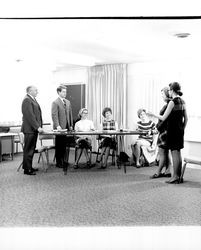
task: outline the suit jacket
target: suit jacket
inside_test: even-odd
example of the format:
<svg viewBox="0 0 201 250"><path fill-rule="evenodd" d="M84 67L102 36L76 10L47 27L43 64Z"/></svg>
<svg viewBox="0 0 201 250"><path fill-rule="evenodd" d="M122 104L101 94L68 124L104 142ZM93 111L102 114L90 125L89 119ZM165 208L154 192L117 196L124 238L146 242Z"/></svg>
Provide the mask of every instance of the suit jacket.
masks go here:
<svg viewBox="0 0 201 250"><path fill-rule="evenodd" d="M23 118L21 131L24 133L37 133L39 127L42 127L42 114L41 109L38 103L35 101L28 95L26 95L22 103L22 110Z"/></svg>
<svg viewBox="0 0 201 250"><path fill-rule="evenodd" d="M71 127L73 127L73 120L71 104L69 100L65 99L66 107L64 105L61 99L59 98L57 98L52 104L52 112L51 110L52 115L53 125L53 129L57 129L58 125L59 126L63 129L68 129Z"/></svg>

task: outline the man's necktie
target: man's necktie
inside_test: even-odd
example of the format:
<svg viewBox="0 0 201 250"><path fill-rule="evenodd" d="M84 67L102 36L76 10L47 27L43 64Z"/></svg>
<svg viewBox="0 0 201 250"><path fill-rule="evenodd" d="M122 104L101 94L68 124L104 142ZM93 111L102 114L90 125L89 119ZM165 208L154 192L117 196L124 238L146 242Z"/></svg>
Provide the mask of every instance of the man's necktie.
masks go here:
<svg viewBox="0 0 201 250"><path fill-rule="evenodd" d="M66 108L66 102L63 100L64 107Z"/></svg>

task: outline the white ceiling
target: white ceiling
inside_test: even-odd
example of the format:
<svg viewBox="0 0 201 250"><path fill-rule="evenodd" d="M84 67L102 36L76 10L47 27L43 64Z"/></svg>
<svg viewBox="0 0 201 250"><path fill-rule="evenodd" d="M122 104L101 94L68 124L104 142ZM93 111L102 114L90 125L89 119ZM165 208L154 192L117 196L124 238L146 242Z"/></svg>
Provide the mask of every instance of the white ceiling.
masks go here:
<svg viewBox="0 0 201 250"><path fill-rule="evenodd" d="M26 20L0 20L0 32L1 36L0 43L0 63L5 64L16 63L16 60L23 60L19 62L43 65L50 65L54 70L64 67L70 67L74 65L89 66L98 64L113 63L131 63L149 61L174 60L200 58L201 54L200 43L201 45L201 19L157 19L153 20L149 19L105 19L52 19L46 20L42 19ZM173 35L181 32L187 32L191 34L188 38L178 38Z"/></svg>

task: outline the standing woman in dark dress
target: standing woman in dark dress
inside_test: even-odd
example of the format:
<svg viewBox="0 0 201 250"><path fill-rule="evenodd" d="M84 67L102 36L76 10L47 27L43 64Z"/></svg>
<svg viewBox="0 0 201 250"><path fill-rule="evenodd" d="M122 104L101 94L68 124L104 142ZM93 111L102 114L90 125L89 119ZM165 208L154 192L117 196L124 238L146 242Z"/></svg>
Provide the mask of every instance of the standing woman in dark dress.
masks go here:
<svg viewBox="0 0 201 250"><path fill-rule="evenodd" d="M152 115L163 121L167 120L167 146L171 151L173 163L173 174L172 178L166 182L170 184L176 183L178 184L184 181L180 178L181 174L182 164L181 152L180 151L184 146L184 131L188 120L186 111L185 102L180 96L184 95L182 94L180 85L178 82L174 82L169 84L169 94L172 99L168 104L167 108L164 114L162 115Z"/></svg>

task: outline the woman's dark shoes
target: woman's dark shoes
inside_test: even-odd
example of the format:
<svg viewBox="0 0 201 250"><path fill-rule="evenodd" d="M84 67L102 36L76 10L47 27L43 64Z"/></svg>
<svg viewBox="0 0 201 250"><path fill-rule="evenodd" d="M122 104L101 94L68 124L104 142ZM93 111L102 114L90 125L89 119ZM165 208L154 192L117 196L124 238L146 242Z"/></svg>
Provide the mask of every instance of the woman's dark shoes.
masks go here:
<svg viewBox="0 0 201 250"><path fill-rule="evenodd" d="M184 182L183 177L180 177L179 179L179 183L183 183Z"/></svg>
<svg viewBox="0 0 201 250"><path fill-rule="evenodd" d="M97 163L101 163L102 162L102 158L96 160Z"/></svg>
<svg viewBox="0 0 201 250"><path fill-rule="evenodd" d="M31 170L32 172L36 172L40 169L36 168L32 168Z"/></svg>
<svg viewBox="0 0 201 250"><path fill-rule="evenodd" d="M107 168L102 166L97 169L105 169Z"/></svg>
<svg viewBox="0 0 201 250"><path fill-rule="evenodd" d="M176 179L171 180L171 179L165 182L168 184L179 184L180 183L180 179L178 178Z"/></svg>
<svg viewBox="0 0 201 250"><path fill-rule="evenodd" d="M170 178L171 177L171 173L163 173L163 175L162 173L163 177L169 177Z"/></svg>
<svg viewBox="0 0 201 250"><path fill-rule="evenodd" d="M78 169L78 164L76 164L72 167L75 169Z"/></svg>
<svg viewBox="0 0 201 250"><path fill-rule="evenodd" d="M92 168L92 166L91 161L87 161L87 166L85 167L89 169Z"/></svg>
<svg viewBox="0 0 201 250"><path fill-rule="evenodd" d="M63 166L59 164L56 164L56 167L59 168L63 168Z"/></svg>
<svg viewBox="0 0 201 250"><path fill-rule="evenodd" d="M149 177L152 179L164 177L165 176L161 173L157 174L156 172L155 174Z"/></svg>
<svg viewBox="0 0 201 250"><path fill-rule="evenodd" d="M36 173L31 170L24 170L24 174L27 175L36 175Z"/></svg>
<svg viewBox="0 0 201 250"><path fill-rule="evenodd" d="M142 166L140 165L136 165L136 168L140 168Z"/></svg>
<svg viewBox="0 0 201 250"><path fill-rule="evenodd" d="M106 169L107 168L107 164L106 165L102 165L97 169Z"/></svg>

